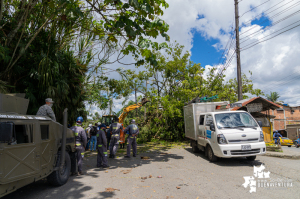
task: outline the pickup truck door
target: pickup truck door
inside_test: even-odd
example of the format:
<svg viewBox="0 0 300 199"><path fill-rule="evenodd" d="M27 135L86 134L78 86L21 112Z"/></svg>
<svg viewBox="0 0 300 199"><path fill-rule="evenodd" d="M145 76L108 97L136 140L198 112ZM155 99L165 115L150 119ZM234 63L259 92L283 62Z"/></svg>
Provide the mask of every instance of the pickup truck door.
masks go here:
<svg viewBox="0 0 300 199"><path fill-rule="evenodd" d="M202 145L203 146L205 145L204 141L205 137L205 124L204 126L205 115L200 115L199 119L198 132L197 138L198 144Z"/></svg>

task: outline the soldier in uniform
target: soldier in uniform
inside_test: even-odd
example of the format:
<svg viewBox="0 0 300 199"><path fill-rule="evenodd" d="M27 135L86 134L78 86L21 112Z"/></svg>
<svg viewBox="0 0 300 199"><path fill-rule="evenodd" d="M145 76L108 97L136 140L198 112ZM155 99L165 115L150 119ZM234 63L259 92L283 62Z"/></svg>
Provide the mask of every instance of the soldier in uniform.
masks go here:
<svg viewBox="0 0 300 199"><path fill-rule="evenodd" d="M105 133L106 126L105 124L101 124L100 126L100 130L98 131L96 136L97 138L97 148L98 152L97 157L97 167L101 167L105 168L109 167L107 160L107 141Z"/></svg>
<svg viewBox="0 0 300 199"><path fill-rule="evenodd" d="M39 116L48 116L54 121L56 121L56 118L54 113L51 107L53 106L54 100L53 102L51 98L48 98L45 100L46 104L40 107L36 115Z"/></svg>
<svg viewBox="0 0 300 199"><path fill-rule="evenodd" d="M81 127L83 120L84 119L80 116L79 116L76 121L77 125L70 128L75 134L76 147L77 157L78 171L78 175L82 175L84 174L82 171L82 164L84 155L85 147L87 143L87 138L85 130ZM72 175L74 175L77 173L74 171L72 171Z"/></svg>
<svg viewBox="0 0 300 199"><path fill-rule="evenodd" d="M133 149L133 157L136 157L137 152L137 148L136 137L139 133L139 130L136 124L134 118L132 121L131 119L131 124L125 128L124 132L129 132L129 135L127 139L128 144L127 145L127 155L123 157L130 158L130 155L131 145Z"/></svg>
<svg viewBox="0 0 300 199"><path fill-rule="evenodd" d="M115 155L118 149L119 142L120 138L120 129L124 129L123 128L122 124L118 123L119 119L117 117L116 122L115 122L110 125L111 138L110 145L110 154L109 158L115 158Z"/></svg>

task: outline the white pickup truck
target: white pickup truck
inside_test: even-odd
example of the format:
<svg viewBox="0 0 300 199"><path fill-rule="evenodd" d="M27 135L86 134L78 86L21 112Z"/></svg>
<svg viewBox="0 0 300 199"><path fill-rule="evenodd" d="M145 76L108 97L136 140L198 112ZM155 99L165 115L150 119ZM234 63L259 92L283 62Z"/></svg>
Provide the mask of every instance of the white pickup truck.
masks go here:
<svg viewBox="0 0 300 199"><path fill-rule="evenodd" d="M260 121L257 122L248 112L242 111L230 111L229 102L208 102L204 103L194 103L184 106L185 137L191 140L191 145L194 153L200 150L205 151L205 154L210 161L217 161L218 157L222 158L245 157L249 160L255 160L256 156L266 153L266 147Z"/></svg>

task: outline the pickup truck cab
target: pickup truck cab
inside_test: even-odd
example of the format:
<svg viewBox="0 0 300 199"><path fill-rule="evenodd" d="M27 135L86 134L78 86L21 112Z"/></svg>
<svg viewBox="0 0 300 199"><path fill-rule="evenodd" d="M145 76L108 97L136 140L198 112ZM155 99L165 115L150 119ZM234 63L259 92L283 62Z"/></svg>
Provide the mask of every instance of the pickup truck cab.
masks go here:
<svg viewBox="0 0 300 199"><path fill-rule="evenodd" d="M256 156L266 153L266 146L264 140L264 136L260 126L256 120L246 111L224 111L202 112L197 111L199 104L192 104L195 111L191 112L185 109L185 124L189 126L188 112L194 116L191 120L193 120L194 128L186 125L185 131L186 137L190 139L193 152L197 152L199 149L203 151L210 161L216 161L218 157L222 158L245 157L249 160L254 160Z"/></svg>

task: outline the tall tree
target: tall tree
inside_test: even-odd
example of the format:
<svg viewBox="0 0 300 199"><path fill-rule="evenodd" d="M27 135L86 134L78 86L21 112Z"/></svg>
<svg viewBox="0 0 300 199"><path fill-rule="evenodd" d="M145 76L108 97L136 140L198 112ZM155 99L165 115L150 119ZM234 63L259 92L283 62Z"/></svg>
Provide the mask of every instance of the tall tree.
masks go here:
<svg viewBox="0 0 300 199"><path fill-rule="evenodd" d="M268 100L272 101L273 102L277 102L277 101L280 96L278 93L279 92L270 92L270 95L267 94L266 96Z"/></svg>

